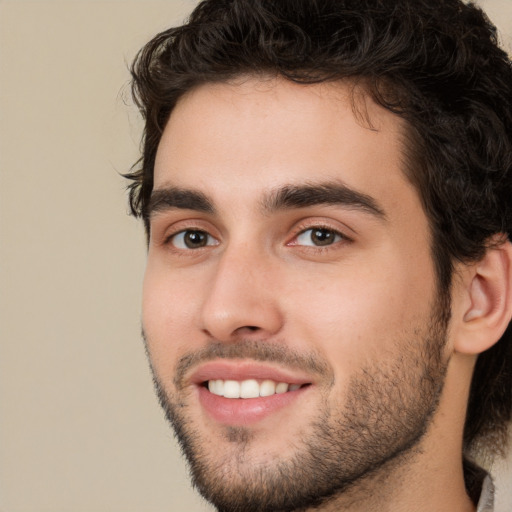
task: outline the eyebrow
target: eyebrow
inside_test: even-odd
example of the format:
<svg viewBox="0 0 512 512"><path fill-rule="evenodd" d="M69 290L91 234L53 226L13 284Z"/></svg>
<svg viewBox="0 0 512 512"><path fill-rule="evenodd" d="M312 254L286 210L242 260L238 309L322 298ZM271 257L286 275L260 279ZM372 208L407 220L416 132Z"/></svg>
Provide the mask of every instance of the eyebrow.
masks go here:
<svg viewBox="0 0 512 512"><path fill-rule="evenodd" d="M297 209L320 205L338 205L361 210L380 218L386 218L385 213L381 206L370 196L355 190L341 183L335 182L328 183L297 185L287 185L271 191L266 194L261 203L263 211L269 213L281 210ZM216 210L213 202L203 192L171 186L154 190L151 195L147 210L147 217L149 218L156 213L172 209L187 209L210 214L215 214Z"/></svg>
<svg viewBox="0 0 512 512"><path fill-rule="evenodd" d="M287 185L272 192L263 200L263 208L270 213L279 210L302 208L318 205L337 205L344 206L360 210L383 219L386 217L385 212L381 206L370 196L355 190L341 183L335 182L327 182L329 183L298 185Z"/></svg>
<svg viewBox="0 0 512 512"><path fill-rule="evenodd" d="M211 214L215 214L215 209L213 204L207 196L201 192L174 187L168 187L157 189L152 192L147 209L147 217L149 218L156 213L172 209L188 209Z"/></svg>

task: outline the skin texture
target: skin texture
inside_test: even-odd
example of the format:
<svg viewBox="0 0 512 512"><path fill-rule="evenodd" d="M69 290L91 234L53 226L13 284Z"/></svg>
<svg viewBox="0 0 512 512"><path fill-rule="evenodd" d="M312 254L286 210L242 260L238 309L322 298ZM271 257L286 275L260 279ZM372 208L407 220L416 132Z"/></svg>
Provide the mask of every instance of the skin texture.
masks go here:
<svg viewBox="0 0 512 512"><path fill-rule="evenodd" d="M144 284L143 317L146 344L162 404L178 432L199 490L222 510L291 510L316 506L328 510L474 510L463 488L460 441L473 357L453 356L459 323L449 320L451 310L438 292L430 248L429 228L418 195L403 173L402 121L359 95L355 115L348 86L342 84L300 85L280 80L250 78L238 83L203 85L184 96L174 110L162 137L155 164L155 191L163 191L153 206L147 270ZM206 365L220 362L241 376L252 371L275 373L307 384L290 401L259 416L237 413L230 419L215 417L199 398L206 392L197 380ZM296 199L284 207L278 190L322 186L350 189L341 202L299 205ZM470 304L456 285L452 307L458 319ZM203 244L186 246L184 234L203 237ZM315 228L333 242L316 246Z"/></svg>

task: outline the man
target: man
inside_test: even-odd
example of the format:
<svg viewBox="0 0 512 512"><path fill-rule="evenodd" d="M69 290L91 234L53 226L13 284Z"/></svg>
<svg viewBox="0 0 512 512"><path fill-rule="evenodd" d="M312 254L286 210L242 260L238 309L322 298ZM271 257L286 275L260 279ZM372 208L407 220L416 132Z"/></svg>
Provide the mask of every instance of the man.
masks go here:
<svg viewBox="0 0 512 512"><path fill-rule="evenodd" d="M490 456L504 448L512 407L512 348L509 325L512 314L512 207L512 69L506 54L497 47L494 27L477 7L453 0L208 0L198 5L187 24L159 34L141 50L133 66L134 93L146 121L141 168L130 175L132 212L144 219L148 237L148 258L143 297L143 331L158 395L189 462L194 485L221 511L345 510L350 511L492 511L492 482L473 460L475 453Z"/></svg>

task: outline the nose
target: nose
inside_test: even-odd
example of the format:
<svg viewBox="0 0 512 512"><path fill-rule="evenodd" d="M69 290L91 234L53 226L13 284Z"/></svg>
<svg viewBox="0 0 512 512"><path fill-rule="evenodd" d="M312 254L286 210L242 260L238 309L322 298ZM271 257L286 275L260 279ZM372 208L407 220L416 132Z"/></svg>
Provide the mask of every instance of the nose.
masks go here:
<svg viewBox="0 0 512 512"><path fill-rule="evenodd" d="M278 279L269 257L246 248L240 249L233 247L223 254L215 265L208 283L208 290L201 310L201 329L211 337L222 342L231 342L244 338L262 339L276 335L282 329L283 317L279 307Z"/></svg>

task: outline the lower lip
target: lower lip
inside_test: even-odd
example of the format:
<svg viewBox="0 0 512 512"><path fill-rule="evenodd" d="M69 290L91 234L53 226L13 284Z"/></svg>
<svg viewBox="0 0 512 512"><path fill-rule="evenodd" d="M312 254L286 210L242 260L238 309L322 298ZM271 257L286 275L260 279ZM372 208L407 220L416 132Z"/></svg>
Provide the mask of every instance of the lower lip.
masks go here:
<svg viewBox="0 0 512 512"><path fill-rule="evenodd" d="M210 392L206 387L199 386L199 400L201 405L208 414L216 421L222 424L233 426L241 426L253 424L288 406L308 389L304 387L294 391L264 397L245 399L231 399L216 395Z"/></svg>

